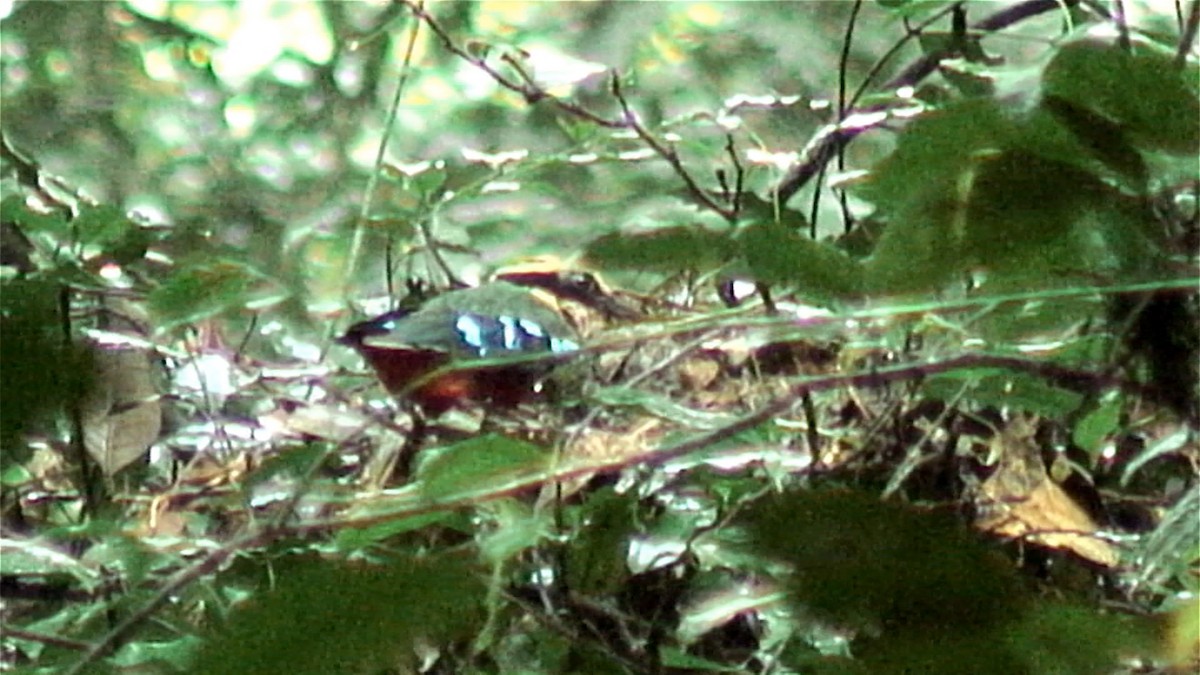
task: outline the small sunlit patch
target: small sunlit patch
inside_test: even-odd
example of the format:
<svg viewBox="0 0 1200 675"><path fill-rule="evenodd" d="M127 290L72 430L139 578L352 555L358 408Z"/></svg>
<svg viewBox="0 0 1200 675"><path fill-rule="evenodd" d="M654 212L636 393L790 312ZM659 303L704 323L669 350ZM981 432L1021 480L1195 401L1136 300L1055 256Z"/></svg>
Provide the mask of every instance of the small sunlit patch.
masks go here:
<svg viewBox="0 0 1200 675"><path fill-rule="evenodd" d="M600 158L596 153L581 153L579 154L575 154L568 156L568 162L575 164L587 164L595 162Z"/></svg>
<svg viewBox="0 0 1200 675"><path fill-rule="evenodd" d="M297 59L291 58L283 58L274 63L271 69L271 73L278 82L297 87L304 87L312 84L314 77L311 66Z"/></svg>
<svg viewBox="0 0 1200 675"><path fill-rule="evenodd" d="M1046 354L1055 352L1067 345L1067 342L1063 340L1057 340L1038 343L1032 343L1018 344L1017 349L1020 353L1027 354Z"/></svg>
<svg viewBox="0 0 1200 675"><path fill-rule="evenodd" d="M147 76L156 81L175 81L179 76L175 66L175 60L172 55L170 46L146 49L143 54L143 69Z"/></svg>
<svg viewBox="0 0 1200 675"><path fill-rule="evenodd" d="M827 184L830 189L840 189L863 184L867 180L870 175L870 170L859 170L830 173L827 179Z"/></svg>
<svg viewBox="0 0 1200 675"><path fill-rule="evenodd" d="M618 159L624 161L639 161L651 159L656 156L656 152L650 148L622 152L618 154Z"/></svg>
<svg viewBox="0 0 1200 675"><path fill-rule="evenodd" d="M887 112L879 111L854 114L847 116L841 123L839 127L843 129L866 129L874 126L886 120L888 116Z"/></svg>
<svg viewBox="0 0 1200 675"><path fill-rule="evenodd" d="M101 278L114 283L121 281L124 275L123 271L120 265L113 263L107 263L102 266L98 273Z"/></svg>
<svg viewBox="0 0 1200 675"><path fill-rule="evenodd" d="M56 82L60 82L69 77L71 73L69 60L61 50L52 50L44 57L44 66L49 79Z"/></svg>
<svg viewBox="0 0 1200 675"><path fill-rule="evenodd" d="M433 168L440 168L441 162L419 161L411 163L390 162L383 165L384 172L394 176L413 177L417 176Z"/></svg>
<svg viewBox="0 0 1200 675"><path fill-rule="evenodd" d="M755 108L764 108L787 107L795 104L800 101L801 97L796 95L779 96L771 95L759 95L737 94L726 99L723 104L724 108L731 111L744 107Z"/></svg>
<svg viewBox="0 0 1200 675"><path fill-rule="evenodd" d="M739 305L743 302L757 293L758 287L756 283L750 280L742 279L732 279L727 286L728 294L727 302L734 306Z"/></svg>
<svg viewBox="0 0 1200 675"><path fill-rule="evenodd" d="M576 84L588 78L605 72L607 68L602 64L579 59L547 46L529 47L528 54L528 61L533 71L534 79L553 96L568 96Z"/></svg>
<svg viewBox="0 0 1200 675"><path fill-rule="evenodd" d="M717 5L710 3L692 3L687 6L685 14L688 20L698 25L711 28L720 25L725 15Z"/></svg>
<svg viewBox="0 0 1200 675"><path fill-rule="evenodd" d="M521 183L516 181L490 181L481 188L481 194L508 193L520 191Z"/></svg>
<svg viewBox="0 0 1200 675"><path fill-rule="evenodd" d="M161 203L151 194L141 194L130 197L126 202L128 211L132 217L144 223L164 224L169 222L168 213L163 209Z"/></svg>
<svg viewBox="0 0 1200 675"><path fill-rule="evenodd" d="M915 103L913 105L901 108L893 108L888 112L892 117L900 119L906 119L913 118L927 111L926 105Z"/></svg>
<svg viewBox="0 0 1200 675"><path fill-rule="evenodd" d="M485 164L492 168L498 168L505 165L518 162L528 157L529 153L528 149L522 149L492 153L487 153L467 148L461 148L461 154L468 162Z"/></svg>
<svg viewBox="0 0 1200 675"><path fill-rule="evenodd" d="M235 368L228 358L218 353L206 353L180 365L175 372L175 386L181 391L200 392L216 401L222 401L237 390Z"/></svg>
<svg viewBox="0 0 1200 675"><path fill-rule="evenodd" d="M909 84L898 88L895 93L898 98L905 99L910 99L914 97L915 93L915 88Z"/></svg>
<svg viewBox="0 0 1200 675"><path fill-rule="evenodd" d="M689 547L687 542L680 540L667 540L656 537L634 537L629 544L628 565L630 571L636 574L656 569L671 564L687 551Z"/></svg>
<svg viewBox="0 0 1200 675"><path fill-rule="evenodd" d="M192 66L199 68L206 68L211 65L212 57L212 50L208 45L200 44L196 44L188 47L186 54L187 59Z"/></svg>
<svg viewBox="0 0 1200 675"><path fill-rule="evenodd" d="M714 122L721 128L727 131L733 131L743 127L743 121L740 116L731 114L726 110L722 110L717 113Z"/></svg>
<svg viewBox="0 0 1200 675"><path fill-rule="evenodd" d="M651 45L665 64L670 65L678 65L684 61L686 54L679 47L675 36L667 36L656 33L651 36ZM647 59L638 65L637 70L653 71L662 65Z"/></svg>
<svg viewBox="0 0 1200 675"><path fill-rule="evenodd" d="M799 159L799 154L793 151L777 152L773 152L757 148L749 148L746 153L746 157L749 163L762 166L772 166L778 170L783 171L794 164Z"/></svg>
<svg viewBox="0 0 1200 675"><path fill-rule="evenodd" d="M232 137L237 138L247 138L252 132L257 121L257 112L252 99L246 96L235 96L225 105L224 116Z"/></svg>

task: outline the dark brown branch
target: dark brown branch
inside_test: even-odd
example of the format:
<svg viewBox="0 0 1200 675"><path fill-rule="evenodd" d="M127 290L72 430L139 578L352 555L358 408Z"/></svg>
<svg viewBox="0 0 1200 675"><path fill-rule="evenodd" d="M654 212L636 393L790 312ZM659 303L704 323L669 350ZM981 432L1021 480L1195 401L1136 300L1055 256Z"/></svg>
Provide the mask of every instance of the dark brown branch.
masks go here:
<svg viewBox="0 0 1200 675"><path fill-rule="evenodd" d="M786 203L814 176L853 139L871 127L840 128L837 124L820 130L798 160L780 182L775 192L781 204ZM987 33L995 32L1042 13L1076 5L1080 0L1028 0L995 13L973 24L972 31ZM901 73L880 87L884 91L893 91L902 87L916 85L933 72L946 54L931 53L923 55L904 68ZM874 73L868 74L868 79L852 99L852 104L862 94ZM877 106L847 111L847 115L878 110ZM907 35L904 42L912 37Z"/></svg>
<svg viewBox="0 0 1200 675"><path fill-rule="evenodd" d="M428 26L440 40L446 50L488 74L497 84L521 96L530 105L546 100L563 111L606 128L621 129L628 127L623 120L611 120L570 101L555 96L532 83L521 67L513 68L527 81L523 82L509 78L488 63L485 58L475 56L456 44L449 34L441 26L421 5L413 0L403 0L411 12ZM509 58L504 58L505 62L511 66L515 63Z"/></svg>
<svg viewBox="0 0 1200 675"><path fill-rule="evenodd" d="M736 221L736 212L718 204L697 184L682 163L675 149L661 143L649 133L641 123L621 91L619 79L614 72L612 79L612 93L619 103L623 113L623 121L626 127L634 131L637 136L668 163L685 184L690 194L705 207L718 214L728 222L732 223Z"/></svg>

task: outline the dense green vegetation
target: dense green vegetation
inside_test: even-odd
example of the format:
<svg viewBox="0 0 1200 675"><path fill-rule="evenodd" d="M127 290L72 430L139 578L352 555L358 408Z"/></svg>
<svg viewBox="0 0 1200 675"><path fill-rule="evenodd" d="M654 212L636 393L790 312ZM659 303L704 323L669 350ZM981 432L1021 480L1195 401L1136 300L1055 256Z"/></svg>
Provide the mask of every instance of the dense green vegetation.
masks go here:
<svg viewBox="0 0 1200 675"><path fill-rule="evenodd" d="M992 673L1186 672L1200 661L1200 480L1200 168L1200 2L1082 0L682 3L128 2L15 2L0 11L3 152L0 167L0 503L4 668L26 672L433 673ZM588 269L605 281L555 303L584 348L556 370L543 395L513 410L470 403L436 417L385 391L336 336L361 318L552 255L566 279Z"/></svg>

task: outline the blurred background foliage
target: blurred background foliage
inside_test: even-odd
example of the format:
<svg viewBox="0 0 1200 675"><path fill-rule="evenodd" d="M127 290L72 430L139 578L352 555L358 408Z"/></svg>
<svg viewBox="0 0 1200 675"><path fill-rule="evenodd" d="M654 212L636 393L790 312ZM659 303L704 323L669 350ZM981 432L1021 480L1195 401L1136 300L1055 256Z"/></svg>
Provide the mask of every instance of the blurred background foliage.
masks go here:
<svg viewBox="0 0 1200 675"><path fill-rule="evenodd" d="M0 95L3 99L2 422L6 594L25 575L50 578L63 606L20 616L22 656L48 669L91 667L117 643L108 665L219 672L321 672L352 663L357 672L465 667L492 672L1097 672L1152 652L1178 664L1194 657L1195 530L1196 268L1200 112L1194 26L1199 5L1159 0L980 2L917 1L750 3L307 2L303 0L56 2L0 1ZM881 388L898 355L948 361L965 346L1004 359L929 370L873 428L857 417L861 398L820 397L806 437L856 451L829 468L835 490L805 492L812 474L775 468L767 458L799 441L767 415L700 450L717 453L733 441L754 448L756 463L739 475L698 459L595 492L549 517L509 491L550 481L546 458L531 444L490 435L435 455L417 474L421 493L351 513L354 524L315 544L305 527L233 526L287 475L330 501L287 502L306 518L356 501L319 471L346 445L324 439L278 441L263 419L334 392L351 358L328 339L364 309L382 309L412 276L440 286L483 278L498 265L539 254L584 258L623 286L651 295L722 275L757 282L760 292L851 313L838 362L861 388ZM1090 548L1071 551L1104 570L1073 588L1053 554L1030 555L1063 593L1042 593L942 511L878 501L879 492L952 511L986 490L908 450L968 434L949 421L960 408L985 428L996 410L1044 416L1037 443L1064 450L1038 470L1086 478L1095 501L1153 511L1152 525L1127 530L1121 566ZM220 458L204 486L237 486L206 508L174 508L155 491L180 485L159 460L143 461L149 446ZM909 423L932 407L934 420L874 455L884 418ZM649 406L662 400L612 388L596 407ZM713 291L689 297L703 320L724 321ZM772 340L835 330L782 320ZM989 472L1015 451L988 445L961 454L987 455ZM767 412L737 397L722 414ZM586 597L552 595L558 575ZM1096 598L1123 594L1120 615ZM99 415L107 424L99 442L87 422ZM1081 372L1107 388L1077 387ZM763 500L768 485L793 489ZM292 650L299 633L320 638Z"/></svg>

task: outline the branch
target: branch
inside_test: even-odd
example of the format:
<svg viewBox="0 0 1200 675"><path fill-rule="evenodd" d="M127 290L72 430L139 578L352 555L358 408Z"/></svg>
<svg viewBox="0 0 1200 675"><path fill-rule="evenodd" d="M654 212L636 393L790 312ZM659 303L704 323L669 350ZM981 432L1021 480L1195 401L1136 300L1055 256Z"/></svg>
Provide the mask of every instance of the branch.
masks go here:
<svg viewBox="0 0 1200 675"><path fill-rule="evenodd" d="M785 204L814 176L853 139L863 132L878 125L844 125L845 120L857 114L885 111L884 106L868 106L863 108L847 111L845 117L837 123L820 129L802 153L799 159L779 183L775 191L780 204ZM984 33L996 32L1021 21L1049 11L1072 7L1081 0L1026 0L1026 1L999 11L973 24L972 30ZM902 87L916 85L933 72L948 54L935 52L922 55L903 69L900 74L880 87L884 91L894 91ZM852 104L859 98L878 69L898 47L945 13L934 16L905 38L882 59L852 99Z"/></svg>

